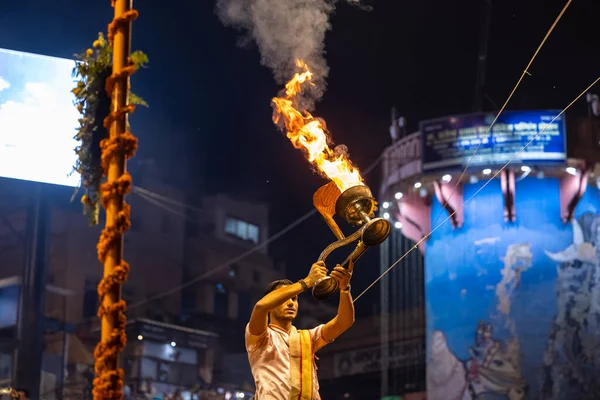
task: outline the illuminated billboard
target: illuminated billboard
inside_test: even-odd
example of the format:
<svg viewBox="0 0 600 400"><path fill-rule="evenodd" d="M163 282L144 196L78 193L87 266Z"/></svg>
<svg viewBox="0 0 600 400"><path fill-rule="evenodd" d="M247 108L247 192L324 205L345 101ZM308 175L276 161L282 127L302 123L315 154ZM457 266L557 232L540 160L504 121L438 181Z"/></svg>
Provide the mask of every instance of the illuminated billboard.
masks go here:
<svg viewBox="0 0 600 400"><path fill-rule="evenodd" d="M423 171L458 168L466 166L476 149L481 144L470 164L474 166L483 165L489 166L506 164L530 141L539 134L527 149L516 158L516 162L540 164L545 163L563 163L566 157L565 119L563 115L552 121L561 111L548 110L546 111L523 111L503 112L489 133L488 129L495 117L493 113L478 113L447 117L421 122L420 127L422 138L422 165Z"/></svg>
<svg viewBox="0 0 600 400"><path fill-rule="evenodd" d="M76 172L71 174L77 158L74 150L78 143L74 138L80 115L73 104L74 97L71 91L74 86L72 72L75 62L70 60L0 49L0 177L39 182L74 187L79 185L80 177Z"/></svg>

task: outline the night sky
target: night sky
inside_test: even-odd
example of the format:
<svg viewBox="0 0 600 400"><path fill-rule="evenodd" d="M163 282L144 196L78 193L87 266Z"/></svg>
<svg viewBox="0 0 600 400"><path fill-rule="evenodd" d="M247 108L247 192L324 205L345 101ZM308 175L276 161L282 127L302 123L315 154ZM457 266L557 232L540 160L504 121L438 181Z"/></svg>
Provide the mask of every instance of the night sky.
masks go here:
<svg viewBox="0 0 600 400"><path fill-rule="evenodd" d="M134 24L133 48L142 50L150 56L150 67L136 74L132 82L133 91L149 102L151 109L137 111L131 120L133 131L142 139L138 157L158 159L169 174L183 177L176 182L198 192L222 191L272 203L271 232L278 231L311 209L313 192L326 181L311 172L308 162L271 123L270 100L279 90L268 69L261 67L257 48L242 49L237 46L237 32L222 26L214 13L212 0L183 1L172 3L155 0L138 0L135 4L141 16ZM325 118L336 143L348 145L351 159L363 170L374 161L389 142L390 107L396 106L414 131L421 119L472 111L481 20L480 0L418 1L370 0L374 10L368 13L341 3L332 19L333 30L328 33L326 47L330 71L328 90L314 114ZM599 34L600 6L599 0L575 0L551 36L508 109L563 108L600 74ZM0 9L0 47L68 58L85 50L113 16L109 0L23 0L16 2L4 0ZM566 0L494 0L487 75L488 111L501 106ZM299 279L333 237L319 217L314 217L271 246L271 254L288 264L289 278ZM356 292L378 276L376 251L357 266L354 285ZM369 311L379 292L373 290L361 310ZM365 179L377 193L378 178L376 172ZM585 104L578 104L574 112L585 113Z"/></svg>

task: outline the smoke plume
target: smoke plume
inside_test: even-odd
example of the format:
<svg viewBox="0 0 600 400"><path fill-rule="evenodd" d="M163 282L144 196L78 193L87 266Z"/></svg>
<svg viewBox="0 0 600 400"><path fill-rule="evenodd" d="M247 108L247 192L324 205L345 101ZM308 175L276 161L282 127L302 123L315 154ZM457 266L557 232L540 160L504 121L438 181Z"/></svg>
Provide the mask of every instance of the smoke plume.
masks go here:
<svg viewBox="0 0 600 400"><path fill-rule="evenodd" d="M237 29L244 34L244 42L252 41L256 43L261 54L262 64L272 70L277 83L282 84L288 81L297 70L295 63L298 58L304 60L314 74L313 82L316 83L315 92L308 95L314 100L318 100L325 88L325 79L328 73L328 69L325 57L324 41L326 32L331 29L330 16L334 12L336 3L342 0L216 0L216 12L223 24ZM353 5L365 8L358 0L344 0Z"/></svg>

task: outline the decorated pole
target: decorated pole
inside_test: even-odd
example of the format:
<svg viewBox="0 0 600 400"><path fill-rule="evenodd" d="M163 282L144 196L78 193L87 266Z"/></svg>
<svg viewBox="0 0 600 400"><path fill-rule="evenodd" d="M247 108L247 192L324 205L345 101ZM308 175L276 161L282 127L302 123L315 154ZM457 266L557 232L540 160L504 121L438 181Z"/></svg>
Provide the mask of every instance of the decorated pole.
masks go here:
<svg viewBox="0 0 600 400"><path fill-rule="evenodd" d="M134 106L129 104L129 77L137 69L131 59L131 21L137 17L137 12L132 9L132 0L111 0L114 11L114 18L108 28L108 42L112 49L112 75L106 79L106 91L111 97L110 113L104 120L104 127L109 131L109 136L100 142L102 169L108 180L100 187L101 202L106 212L106 222L97 246L99 260L104 264L104 276L98 286L100 304L98 315L101 320L101 339L96 348L94 355L96 359L95 367L96 377L94 381L93 396L95 400L119 400L123 398L123 371L118 364L118 356L126 344L126 335L125 331L126 319L125 313L126 305L121 296L121 287L127 278L129 266L123 259L123 235L130 225L130 209L123 199L130 192L131 178L126 169L126 161L134 155L138 139L129 131L128 114L134 111Z"/></svg>

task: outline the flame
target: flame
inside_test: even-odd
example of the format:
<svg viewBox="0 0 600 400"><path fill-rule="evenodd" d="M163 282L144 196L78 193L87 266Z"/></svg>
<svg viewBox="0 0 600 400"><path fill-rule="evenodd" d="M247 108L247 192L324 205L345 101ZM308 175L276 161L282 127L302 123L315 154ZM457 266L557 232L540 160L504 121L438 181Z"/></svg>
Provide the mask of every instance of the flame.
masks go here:
<svg viewBox="0 0 600 400"><path fill-rule="evenodd" d="M272 99L277 112L272 120L277 124L283 119L287 132L287 136L295 147L304 151L309 161L317 167L319 171L334 182L342 192L354 186L363 185L360 173L353 165L345 154L339 154L328 146L330 141L323 123L320 119L315 118L306 111L302 112L295 107L296 97L301 91L304 84L315 85L311 82L313 75L304 61L298 60L297 65L302 71L295 74L285 87L285 96Z"/></svg>

